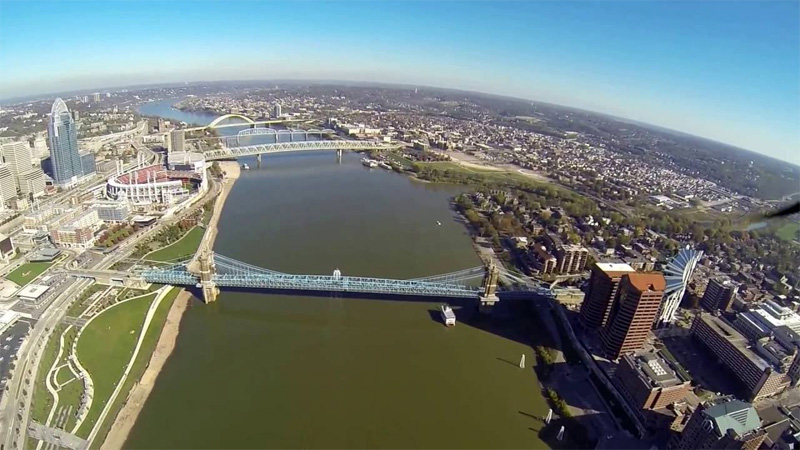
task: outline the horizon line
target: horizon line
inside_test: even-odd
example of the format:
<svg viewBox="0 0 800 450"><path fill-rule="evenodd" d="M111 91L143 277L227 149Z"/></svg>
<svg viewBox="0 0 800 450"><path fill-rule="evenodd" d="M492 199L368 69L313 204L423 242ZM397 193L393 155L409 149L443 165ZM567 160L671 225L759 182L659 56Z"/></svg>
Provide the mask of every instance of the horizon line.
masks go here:
<svg viewBox="0 0 800 450"><path fill-rule="evenodd" d="M637 119L619 116L599 111L590 110L568 105L554 103L533 99L481 91L475 91L458 88L419 84L391 83L375 81L336 79L292 78L240 79L180 81L157 83L96 87L89 89L80 89L16 97L0 98L0 106L7 104L13 105L30 101L38 101L50 98L59 98L59 94L72 95L83 93L95 93L99 90L116 90L132 88L163 87L176 87L200 84L231 83L286 82L304 82L312 84L339 83L345 83L365 85L379 85L389 87L403 87L428 88L491 96L521 101L533 102L554 107L570 109L575 111L603 116L622 122L634 122L630 125L659 128L661 132L670 132L727 146L737 150L753 153L762 157L789 164L800 170L800 164L775 157L712 138L691 133L648 122L643 122Z"/></svg>

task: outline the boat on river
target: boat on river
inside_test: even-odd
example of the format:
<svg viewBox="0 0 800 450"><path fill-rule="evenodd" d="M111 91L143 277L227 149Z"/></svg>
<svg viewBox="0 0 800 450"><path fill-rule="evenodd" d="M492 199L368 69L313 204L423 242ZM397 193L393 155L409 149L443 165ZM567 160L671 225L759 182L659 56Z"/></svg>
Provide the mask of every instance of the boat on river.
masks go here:
<svg viewBox="0 0 800 450"><path fill-rule="evenodd" d="M373 168L378 167L378 162L374 160L367 158L362 158L361 163L366 167Z"/></svg>
<svg viewBox="0 0 800 450"><path fill-rule="evenodd" d="M456 317L452 309L449 305L441 305L440 310L441 317L444 324L449 327L456 325Z"/></svg>
<svg viewBox="0 0 800 450"><path fill-rule="evenodd" d="M246 164L242 164L242 169L244 170L248 170L250 169L249 165L245 163Z"/></svg>

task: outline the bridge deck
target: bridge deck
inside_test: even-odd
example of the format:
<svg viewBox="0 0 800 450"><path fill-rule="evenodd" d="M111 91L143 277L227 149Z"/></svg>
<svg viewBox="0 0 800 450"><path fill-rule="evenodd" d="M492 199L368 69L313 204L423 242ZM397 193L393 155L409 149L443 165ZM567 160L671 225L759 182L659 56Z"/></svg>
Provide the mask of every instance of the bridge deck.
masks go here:
<svg viewBox="0 0 800 450"><path fill-rule="evenodd" d="M221 149L211 150L204 152L206 160L226 159L263 154L304 151L333 150L377 150L395 148L398 146L380 142L372 141L346 140L319 140L315 141L283 142L243 146L237 147L224 147Z"/></svg>
<svg viewBox="0 0 800 450"><path fill-rule="evenodd" d="M446 274L423 278L404 280L369 277L343 276L337 273L333 275L302 275L282 273L244 263L215 253L214 258L216 270L211 280L219 287L283 290L343 292L420 296L475 298L482 292L482 288L472 284L468 281L481 278L485 269L480 267L466 269ZM141 275L147 282L176 285L197 286L200 278L187 269L188 261L178 263L166 268L144 270ZM541 287L535 288L526 287L520 290L514 290L512 295L522 295L526 292L541 295L548 295L549 289Z"/></svg>

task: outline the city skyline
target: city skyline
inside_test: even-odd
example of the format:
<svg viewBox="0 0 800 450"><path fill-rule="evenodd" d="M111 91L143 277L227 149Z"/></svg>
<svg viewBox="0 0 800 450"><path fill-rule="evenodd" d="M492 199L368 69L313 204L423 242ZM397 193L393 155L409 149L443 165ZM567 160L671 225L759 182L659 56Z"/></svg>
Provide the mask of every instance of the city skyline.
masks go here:
<svg viewBox="0 0 800 450"><path fill-rule="evenodd" d="M460 3L304 3L300 6L281 3L161 3L4 2L0 7L0 65L9 69L0 74L0 98L95 88L190 81L293 79L370 81L461 89L547 102L617 116L708 138L795 163L800 163L800 8L796 2L628 3ZM264 15L241 14L245 6L263 8ZM56 41L41 39L41 28L61 37ZM258 22L272 16L269 28ZM359 23L352 29L334 24ZM60 68L57 77L52 74L53 63ZM170 16L170 28L160 22Z"/></svg>

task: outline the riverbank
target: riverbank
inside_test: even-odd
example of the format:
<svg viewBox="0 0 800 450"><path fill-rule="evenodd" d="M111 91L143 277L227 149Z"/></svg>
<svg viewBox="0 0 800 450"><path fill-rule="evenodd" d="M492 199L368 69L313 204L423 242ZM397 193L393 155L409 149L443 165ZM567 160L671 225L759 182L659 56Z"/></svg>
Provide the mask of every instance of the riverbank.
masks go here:
<svg viewBox="0 0 800 450"><path fill-rule="evenodd" d="M105 440L100 449L118 449L122 448L128 435L153 388L158 375L174 349L178 336L181 319L191 300L192 296L190 292L182 289L169 311L163 328L155 349L148 364L147 368L139 381L130 393L126 402L116 418Z"/></svg>
<svg viewBox="0 0 800 450"><path fill-rule="evenodd" d="M236 181L239 177L241 173L240 164L236 161L222 161L218 163L224 174L221 191L214 205L212 216L206 228L206 233L200 246L206 245L209 249L213 249L213 245L218 231L218 224L226 201Z"/></svg>
<svg viewBox="0 0 800 450"><path fill-rule="evenodd" d="M175 347L179 333L181 319L192 298L192 294L186 290L182 290L171 307L157 343L146 370L137 384L131 391L123 407L115 419L111 429L100 448L105 449L118 449L122 448L126 440L149 396L162 369ZM212 246L217 232L217 227L225 202L241 172L239 164L235 161L224 161L219 163L220 167L225 174L222 183L222 188L215 202L212 216L207 226L208 236L204 237L202 243Z"/></svg>

